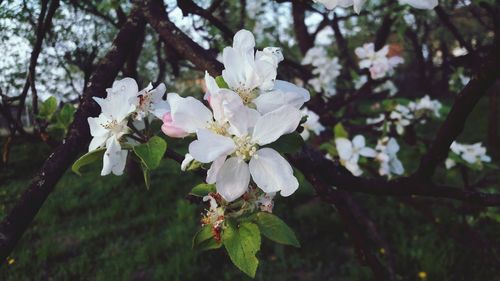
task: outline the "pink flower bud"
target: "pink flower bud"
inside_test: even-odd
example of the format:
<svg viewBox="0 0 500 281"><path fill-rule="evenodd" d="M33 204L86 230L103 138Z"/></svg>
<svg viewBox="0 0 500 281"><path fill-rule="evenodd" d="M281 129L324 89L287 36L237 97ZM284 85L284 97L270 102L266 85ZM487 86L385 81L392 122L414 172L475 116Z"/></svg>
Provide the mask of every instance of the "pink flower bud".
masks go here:
<svg viewBox="0 0 500 281"><path fill-rule="evenodd" d="M185 137L190 134L186 132L180 128L173 125L172 122L173 122L172 117L170 112L164 114L163 119L163 124L161 128L162 130L167 136L175 138L181 138Z"/></svg>

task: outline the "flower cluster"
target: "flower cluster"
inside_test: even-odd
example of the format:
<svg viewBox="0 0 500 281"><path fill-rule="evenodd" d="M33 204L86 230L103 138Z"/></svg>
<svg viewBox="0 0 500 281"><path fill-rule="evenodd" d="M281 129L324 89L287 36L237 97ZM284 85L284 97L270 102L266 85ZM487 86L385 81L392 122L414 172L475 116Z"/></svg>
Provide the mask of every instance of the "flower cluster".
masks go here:
<svg viewBox="0 0 500 281"><path fill-rule="evenodd" d="M427 95L415 102L411 100L407 105L397 104L390 113L386 114L382 113L378 116L374 118L367 118L366 122L369 125L373 125L376 129L381 131L385 129L388 130L395 127L396 132L400 135L404 134L405 128L416 121L424 124L428 118L433 118L431 117L439 118L442 105L438 100L433 100Z"/></svg>
<svg viewBox="0 0 500 281"><path fill-rule="evenodd" d="M351 142L348 138L339 138L335 139L336 146L340 159L340 163L354 175L359 177L362 173L362 171L358 164L359 158L361 156L368 157L372 158L376 156L376 151L373 149L366 146L365 142L365 138L361 135L356 135Z"/></svg>
<svg viewBox="0 0 500 281"><path fill-rule="evenodd" d="M480 142L468 145L469 144L461 144L455 141L452 144L450 148L454 155L460 157L460 160L462 160L469 164L476 164L480 165L484 162L491 162L491 157L486 154L486 148L482 146L482 143ZM458 160L457 157L449 157L445 162L446 168L449 169L456 166Z"/></svg>
<svg viewBox="0 0 500 281"><path fill-rule="evenodd" d="M189 146L189 156L203 164L211 164L206 177L207 183L216 185L217 192L227 202L235 201L248 192L251 182L266 193L280 192L281 196L290 196L298 187L298 182L289 163L275 150L267 146L282 136L294 132L298 127L302 117L300 108L309 98L309 93L304 89L284 81L276 80L278 63L284 59L279 49L270 47L254 52L255 42L253 35L249 31L241 30L235 35L232 47L226 47L222 54L224 69L219 83L207 73L205 77L207 92L205 97L211 108L191 97L183 98L176 94L166 96L172 110L164 116L162 129L165 134L171 137L185 137L195 133L197 138Z"/></svg>
<svg viewBox="0 0 500 281"><path fill-rule="evenodd" d="M159 118L169 111L169 106L162 98L166 89L164 83L153 89L151 84L143 90L139 91L138 86L135 80L131 78L125 78L113 83L112 88L107 89L107 98L94 98L101 108L101 114L97 117L89 117L88 122L90 129L92 140L89 146L89 151L93 151L99 148L106 148L103 158L103 167L101 173L103 176L112 173L116 175L122 175L126 162L128 151L122 148L122 144L127 142L134 143L132 139L127 137L132 131L130 127L141 126L141 122L146 122L144 118Z"/></svg>
<svg viewBox="0 0 500 281"><path fill-rule="evenodd" d="M355 12L359 14L362 8L365 4L367 0L314 0L314 2L322 3L326 8L331 10L339 6L344 8L348 7L353 6ZM415 8L420 9L431 9L435 8L438 4L438 0L398 0L401 5L407 4Z"/></svg>
<svg viewBox="0 0 500 281"><path fill-rule="evenodd" d="M389 46L387 45L381 49L375 52L375 47L373 43L366 43L361 47L356 48L355 51L356 56L360 59L359 64L359 68L369 68L371 79L378 79L383 78L387 75L392 73L395 67L396 66L404 62L403 58L396 56L389 56Z"/></svg>
<svg viewBox="0 0 500 281"><path fill-rule="evenodd" d="M401 175L405 172L402 163L397 157L397 153L400 149L397 141L393 138L384 137L379 139L375 149L366 146L365 138L361 135L356 135L352 140L352 141L346 138L336 138L335 141L337 151L340 159L340 163L355 176L360 176L363 172L358 163L360 156L367 158L373 158L379 165L378 173L382 176L392 176L392 174Z"/></svg>
<svg viewBox="0 0 500 281"><path fill-rule="evenodd" d="M308 83L313 87L316 92L323 92L325 97L330 97L335 95L336 93L335 81L340 74L340 71L342 68L337 57L331 59L329 58L325 49L321 47L314 47L309 49L302 61L302 65L310 65L314 68L312 72L316 77L309 80Z"/></svg>
<svg viewBox="0 0 500 281"><path fill-rule="evenodd" d="M381 93L387 91L389 95L390 96L394 96L397 92L398 90L396 86L391 80L388 80L375 87L373 90L374 93ZM354 85L356 90L359 90L364 84L368 82L368 77L365 75L363 75L354 80Z"/></svg>
<svg viewBox="0 0 500 281"><path fill-rule="evenodd" d="M384 137L378 141L376 148L377 152L376 161L379 162L380 166L378 171L380 175L384 176L386 175L390 177L393 175L391 174L402 175L404 172L404 168L400 160L398 159L397 154L400 148L396 140L393 138Z"/></svg>
<svg viewBox="0 0 500 281"><path fill-rule="evenodd" d="M408 105L409 110L413 113L413 116L417 119L421 119L421 122L425 123L426 119L432 117L440 118L440 111L443 105L437 100L431 100L429 96L427 95L422 98L416 102L411 101Z"/></svg>

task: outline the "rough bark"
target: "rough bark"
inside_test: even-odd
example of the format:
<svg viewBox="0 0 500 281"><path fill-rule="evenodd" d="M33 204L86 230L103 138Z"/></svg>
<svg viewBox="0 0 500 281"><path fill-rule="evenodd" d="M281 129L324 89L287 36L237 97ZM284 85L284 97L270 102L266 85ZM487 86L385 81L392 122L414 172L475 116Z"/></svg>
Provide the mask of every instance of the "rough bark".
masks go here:
<svg viewBox="0 0 500 281"><path fill-rule="evenodd" d="M173 23L169 19L162 1L156 0L148 0L146 1L134 0L134 3L141 6L145 17L150 24L160 36L165 43L176 50L180 55L191 62L201 71L207 70L211 75L216 76L221 74L223 66L208 50L206 50L193 41L185 34Z"/></svg>

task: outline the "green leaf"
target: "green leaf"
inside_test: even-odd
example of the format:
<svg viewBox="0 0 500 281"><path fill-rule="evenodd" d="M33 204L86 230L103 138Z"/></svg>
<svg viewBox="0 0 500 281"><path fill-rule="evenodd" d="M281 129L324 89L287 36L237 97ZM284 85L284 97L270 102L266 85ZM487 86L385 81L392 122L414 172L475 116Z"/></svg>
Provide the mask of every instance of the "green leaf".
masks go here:
<svg viewBox="0 0 500 281"><path fill-rule="evenodd" d="M146 143L138 145L133 147L133 150L140 159L142 163L147 169L151 170L155 169L159 166L160 162L163 157L167 147L167 143L161 137L155 136Z"/></svg>
<svg viewBox="0 0 500 281"><path fill-rule="evenodd" d="M216 192L216 188L214 184L207 184L204 183L196 185L191 191L190 194L194 195L195 196L202 197L207 195L212 192Z"/></svg>
<svg viewBox="0 0 500 281"><path fill-rule="evenodd" d="M225 80L224 80L222 76L218 76L215 78L216 84L220 87L218 88L222 88L229 89L229 87Z"/></svg>
<svg viewBox="0 0 500 281"><path fill-rule="evenodd" d="M72 171L77 174L81 176L80 170L82 167L94 162L102 159L106 148L98 148L100 149L93 150L82 156L72 165Z"/></svg>
<svg viewBox="0 0 500 281"><path fill-rule="evenodd" d="M300 244L292 229L288 225L275 215L265 212L259 212L256 216L256 222L262 234L271 240L281 244L290 245L299 248Z"/></svg>
<svg viewBox="0 0 500 281"><path fill-rule="evenodd" d="M348 138L348 132L347 132L342 124L343 123L337 123L334 128L334 134L335 138Z"/></svg>
<svg viewBox="0 0 500 281"><path fill-rule="evenodd" d="M302 147L304 145L304 141L300 135L296 132L288 134L282 136L276 141L268 146L282 153L292 154L299 151Z"/></svg>
<svg viewBox="0 0 500 281"><path fill-rule="evenodd" d="M75 109L72 104L65 104L58 114L57 115L57 126L62 129L66 131L69 126L73 121L73 117L76 110Z"/></svg>
<svg viewBox="0 0 500 281"><path fill-rule="evenodd" d="M50 120L53 114L56 112L57 108L57 100L55 97L51 96L40 105L38 117L42 119Z"/></svg>
<svg viewBox="0 0 500 281"><path fill-rule="evenodd" d="M231 260L238 268L249 276L253 278L255 277L256 272L259 262L255 255L260 249L261 242L259 229L256 224L249 222L242 222L237 229L232 223L228 223L222 235L223 243L229 255Z"/></svg>
<svg viewBox="0 0 500 281"><path fill-rule="evenodd" d="M215 240L212 231L212 225L205 225L197 232L193 238L192 248L195 250L203 251L220 248L222 245L222 243Z"/></svg>

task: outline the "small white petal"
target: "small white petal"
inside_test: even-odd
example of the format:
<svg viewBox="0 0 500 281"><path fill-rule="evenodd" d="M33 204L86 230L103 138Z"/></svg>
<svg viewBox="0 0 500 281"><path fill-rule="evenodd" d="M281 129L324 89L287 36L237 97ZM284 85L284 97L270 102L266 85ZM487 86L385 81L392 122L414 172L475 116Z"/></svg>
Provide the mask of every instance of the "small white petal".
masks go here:
<svg viewBox="0 0 500 281"><path fill-rule="evenodd" d="M198 139L192 142L189 146L189 153L198 161L204 163L209 163L213 161L217 158L224 155L229 155L235 150L235 146L234 142L231 138L216 134L206 129L200 129L197 133Z"/></svg>
<svg viewBox="0 0 500 281"><path fill-rule="evenodd" d="M260 189L267 193L279 191L282 196L288 196L292 194L297 190L299 185L298 181L293 174L293 170L289 163L277 152L270 148L264 148L257 151L256 155L250 161L249 166L253 181L255 182Z"/></svg>
<svg viewBox="0 0 500 281"><path fill-rule="evenodd" d="M345 138L339 138L335 139L336 148L339 155L340 159L347 160L348 160L352 157L353 151L353 147L351 141Z"/></svg>
<svg viewBox="0 0 500 281"><path fill-rule="evenodd" d="M355 148L360 148L365 147L365 140L364 136L360 135L357 135L353 138L352 143Z"/></svg>
<svg viewBox="0 0 500 281"><path fill-rule="evenodd" d="M277 140L281 136L292 132L296 130L302 117L302 116L299 110L290 106L286 105L278 109L268 113L259 118L256 123L253 133L252 138L253 141L260 145L268 144Z"/></svg>
<svg viewBox="0 0 500 281"><path fill-rule="evenodd" d="M209 122L213 121L213 117L211 111L206 107L198 100L192 97L181 98L178 94L174 93L168 93L167 99L171 109L172 125L181 129L186 132L191 133L195 133L197 129L202 128L206 128Z"/></svg>
<svg viewBox="0 0 500 281"><path fill-rule="evenodd" d="M226 159L226 155L222 155L224 156L221 156L214 161L208 171L207 170L206 182L210 184L214 184L216 182L216 178L218 173L220 170Z"/></svg>
<svg viewBox="0 0 500 281"><path fill-rule="evenodd" d="M367 147L363 147L363 148L359 150L359 154L365 157L372 157L372 158L376 156L377 153L376 152L374 149Z"/></svg>
<svg viewBox="0 0 500 281"><path fill-rule="evenodd" d="M181 164L181 169L182 171L186 171L186 169L187 169L189 165L194 159L188 152L187 155L186 153L184 159Z"/></svg>
<svg viewBox="0 0 500 281"><path fill-rule="evenodd" d="M237 199L241 196L248 190L248 186L250 181L250 175L249 171L248 164L236 157L232 157L225 161L218 173L216 177L216 187L217 191L226 201L231 202Z"/></svg>
<svg viewBox="0 0 500 281"><path fill-rule="evenodd" d="M106 144L106 148L107 148L103 157L103 167L101 173L102 176L112 173L116 175L122 175L126 163L126 159L128 152L127 150L122 150L119 141L114 137L112 137L107 140Z"/></svg>
<svg viewBox="0 0 500 281"><path fill-rule="evenodd" d="M235 34L233 40L233 48L242 50L243 51L247 51L251 49L252 53L255 46L255 39L253 35L250 31L243 29L242 29Z"/></svg>

